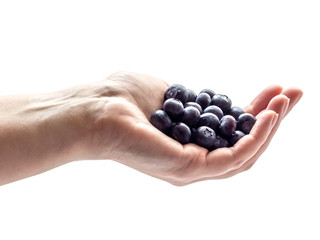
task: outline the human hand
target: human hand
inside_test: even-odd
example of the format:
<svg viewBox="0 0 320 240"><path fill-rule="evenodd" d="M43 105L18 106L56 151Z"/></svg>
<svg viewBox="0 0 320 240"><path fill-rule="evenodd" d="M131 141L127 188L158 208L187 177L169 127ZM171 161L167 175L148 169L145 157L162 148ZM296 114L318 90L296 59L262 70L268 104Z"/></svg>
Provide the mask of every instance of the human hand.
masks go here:
<svg viewBox="0 0 320 240"><path fill-rule="evenodd" d="M249 135L242 138L234 147L218 149L210 152L206 149L193 144L182 145L164 134L151 125L149 121L151 114L161 107L165 90L170 86L166 82L150 76L133 73L121 72L112 75L105 80L73 87L61 91L44 94L0 97L0 185L37 174L72 161L87 159L111 159L149 175L163 180L175 185L184 185L203 180L226 178L249 169L266 149L282 120L287 115L302 96L301 90L295 88L283 89L279 86L272 86L267 88L254 99L244 110L257 116L257 121Z"/></svg>
<svg viewBox="0 0 320 240"><path fill-rule="evenodd" d="M203 180L227 178L251 168L252 166L266 149L284 117L289 113L302 96L302 90L295 88L290 88L283 90L281 86L271 86L262 91L244 110L257 116L257 121L250 134L242 138L234 147L218 149L210 152L206 149L193 144L182 145L159 131L150 124L149 120L152 113L156 110L161 108L164 92L169 85L161 80L149 76L132 73L121 73L111 75L108 80L118 83L123 92L120 99L116 99L111 103L109 111L112 116L107 122L111 123L111 129L104 131L107 135L113 135L110 152L100 155L100 159L109 158L152 176L166 181L175 185L184 185ZM103 140L97 142L101 149L104 149ZM108 137L102 135L101 139Z"/></svg>

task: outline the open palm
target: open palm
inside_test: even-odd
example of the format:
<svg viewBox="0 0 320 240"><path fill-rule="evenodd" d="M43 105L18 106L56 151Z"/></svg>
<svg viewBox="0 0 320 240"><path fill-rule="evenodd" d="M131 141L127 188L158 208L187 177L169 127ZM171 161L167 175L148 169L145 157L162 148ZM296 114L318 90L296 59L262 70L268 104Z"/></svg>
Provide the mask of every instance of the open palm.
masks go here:
<svg viewBox="0 0 320 240"><path fill-rule="evenodd" d="M122 72L111 75L107 80L118 84L121 88L120 98L116 98L113 110L118 113L112 125L112 135L117 136L113 142L111 154L107 157L147 174L175 185L184 185L203 180L226 178L249 169L266 149L284 117L286 116L302 96L301 90L296 88L290 88L283 90L281 86L270 86L263 91L244 109L257 117L257 121L249 135L242 137L234 147L218 149L210 152L206 149L191 143L182 145L164 134L151 125L149 121L151 114L156 110L161 108L164 93L169 84L159 79L149 76L133 73Z"/></svg>

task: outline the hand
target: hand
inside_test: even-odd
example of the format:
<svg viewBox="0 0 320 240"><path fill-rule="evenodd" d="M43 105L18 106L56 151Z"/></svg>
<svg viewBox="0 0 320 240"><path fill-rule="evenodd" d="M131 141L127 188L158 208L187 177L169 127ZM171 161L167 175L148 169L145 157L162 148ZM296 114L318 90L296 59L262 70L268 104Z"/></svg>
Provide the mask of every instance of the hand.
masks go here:
<svg viewBox="0 0 320 240"><path fill-rule="evenodd" d="M301 90L293 88L284 90L279 86L273 86L269 87L259 94L245 110L257 116L257 121L250 134L242 138L234 147L218 149L211 152L194 144L182 145L164 134L152 126L149 121L151 114L156 110L161 108L164 93L169 84L159 79L149 76L132 73L121 72L112 75L104 80L74 87L53 93L0 97L0 185L40 173L69 162L84 159L111 159L154 177L164 180L175 185L184 185L203 180L225 178L229 177L249 169L266 149L282 120L290 111L302 96Z"/></svg>
<svg viewBox="0 0 320 240"><path fill-rule="evenodd" d="M110 106L109 112L112 116L109 121L111 128L102 132L114 136L109 154L101 155L100 158L110 158L149 175L159 178L175 185L184 185L203 180L227 178L251 168L252 166L266 149L284 117L289 113L302 96L301 90L295 88L283 89L279 86L270 86L258 95L244 110L257 116L257 121L250 134L242 138L234 147L218 149L211 152L194 144L182 145L159 131L149 123L150 116L156 110L161 108L164 92L169 85L161 80L148 76L131 73L118 73L109 77L108 79L119 84L123 92L122 98L114 101ZM102 135L100 140L96 143L101 151L104 147L103 140L109 136Z"/></svg>

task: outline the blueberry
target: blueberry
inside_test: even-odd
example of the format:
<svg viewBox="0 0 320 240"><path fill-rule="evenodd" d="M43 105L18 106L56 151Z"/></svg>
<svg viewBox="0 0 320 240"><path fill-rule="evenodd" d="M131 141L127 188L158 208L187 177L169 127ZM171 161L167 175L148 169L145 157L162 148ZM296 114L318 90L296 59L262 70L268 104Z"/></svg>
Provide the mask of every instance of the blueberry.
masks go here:
<svg viewBox="0 0 320 240"><path fill-rule="evenodd" d="M181 101L177 100L179 99L170 98L165 101L163 105L163 110L172 118L176 118L182 115L184 111L184 107Z"/></svg>
<svg viewBox="0 0 320 240"><path fill-rule="evenodd" d="M204 89L199 93L205 93L209 94L210 98L212 98L215 94L215 92L213 90L209 89Z"/></svg>
<svg viewBox="0 0 320 240"><path fill-rule="evenodd" d="M197 98L197 95L193 90L189 89L187 89L187 94L188 96L186 102L195 102L196 96Z"/></svg>
<svg viewBox="0 0 320 240"><path fill-rule="evenodd" d="M185 103L187 100L188 96L188 92L186 88L183 85L179 84L173 84L166 90L165 95L165 100L169 99L170 98L174 98L179 100L183 103Z"/></svg>
<svg viewBox="0 0 320 240"><path fill-rule="evenodd" d="M212 148L213 145L216 138L216 134L214 130L209 127L205 126L202 126L196 129L195 138L195 142L200 146L206 148Z"/></svg>
<svg viewBox="0 0 320 240"><path fill-rule="evenodd" d="M207 126L214 130L220 125L219 119L215 114L211 113L203 113L200 117L200 118L198 122L198 127L203 126Z"/></svg>
<svg viewBox="0 0 320 240"><path fill-rule="evenodd" d="M171 130L171 136L176 140L182 144L186 144L190 142L191 138L191 131L189 127L186 124L179 122L174 125L174 126Z"/></svg>
<svg viewBox="0 0 320 240"><path fill-rule="evenodd" d="M193 127L197 125L200 117L200 113L198 109L192 106L191 106L184 108L184 112L180 120L182 122L188 125L189 127Z"/></svg>
<svg viewBox="0 0 320 240"><path fill-rule="evenodd" d="M239 140L244 136L245 136L245 133L241 132L243 131L236 130L236 131L232 133L232 134L228 139L228 143L229 141L230 146L234 146L234 143L235 145L238 141Z"/></svg>
<svg viewBox="0 0 320 240"><path fill-rule="evenodd" d="M239 116L237 125L237 129L240 130L246 134L248 134L251 130L256 121L256 119L252 114L248 113L244 113Z"/></svg>
<svg viewBox="0 0 320 240"><path fill-rule="evenodd" d="M179 142L183 144L191 142L208 149L210 151L215 149L234 146L241 138L250 132L257 119L252 115L246 112L240 107L232 106L232 101L228 96L220 94L216 94L212 89L204 89L197 95L192 89L186 89L182 84L172 84L166 91L164 95L164 102L161 110L155 111L151 116L150 121L153 126Z"/></svg>
<svg viewBox="0 0 320 240"><path fill-rule="evenodd" d="M228 115L232 115L237 121L239 117L239 116L244 113L246 112L241 108L236 106L232 106L234 107L231 107L227 113Z"/></svg>
<svg viewBox="0 0 320 240"><path fill-rule="evenodd" d="M203 111L202 108L198 103L194 102L186 102L184 106L185 108L191 106L192 106L198 109L200 113L200 115Z"/></svg>
<svg viewBox="0 0 320 240"><path fill-rule="evenodd" d="M216 138L213 145L214 149L222 148L224 147L228 147L229 145L228 141L224 138L218 135L216 135Z"/></svg>
<svg viewBox="0 0 320 240"><path fill-rule="evenodd" d="M234 131L236 130L237 124L237 123L234 117L230 115L224 115L220 121L220 126L219 131L222 136L227 137L231 136Z"/></svg>
<svg viewBox="0 0 320 240"><path fill-rule="evenodd" d="M197 97L195 102L199 104L202 108L203 109L204 109L210 105L211 101L210 95L206 93L200 93Z"/></svg>
<svg viewBox="0 0 320 240"><path fill-rule="evenodd" d="M212 98L211 104L220 107L223 112L226 113L231 107L232 103L231 99L228 96L220 94L215 94Z"/></svg>
<svg viewBox="0 0 320 240"><path fill-rule="evenodd" d="M170 128L172 124L172 122L169 116L162 110L156 110L151 116L150 120L151 124L161 131L163 132L167 132Z"/></svg>
<svg viewBox="0 0 320 240"><path fill-rule="evenodd" d="M207 113L212 113L216 115L219 119L220 120L224 115L223 111L217 106L212 105L210 106L209 106L202 112Z"/></svg>

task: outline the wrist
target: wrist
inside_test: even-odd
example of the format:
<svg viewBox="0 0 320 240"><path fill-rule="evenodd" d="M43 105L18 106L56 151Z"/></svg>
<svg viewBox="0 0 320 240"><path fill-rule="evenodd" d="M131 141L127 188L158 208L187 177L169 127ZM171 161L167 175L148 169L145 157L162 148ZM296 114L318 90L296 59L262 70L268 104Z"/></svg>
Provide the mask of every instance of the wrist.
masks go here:
<svg viewBox="0 0 320 240"><path fill-rule="evenodd" d="M78 86L55 92L46 94L11 96L0 97L0 185L40 173L72 161L87 159L110 159L115 148L120 143L116 142L120 122L123 117L121 105L128 103L129 95L114 81L105 80L99 82Z"/></svg>
<svg viewBox="0 0 320 240"><path fill-rule="evenodd" d="M32 97L29 104L30 112L34 112L35 117L37 114L41 120L38 123L45 126L48 137L47 142L52 150L49 154L55 158L54 162L56 166L73 161L89 159L107 159L114 140L111 133L114 129L113 120L115 115L118 121L121 115L115 111L114 106L118 107L117 102L124 101L125 94L118 85L118 84L112 81L100 81L88 84L76 86L59 91L47 94L43 94Z"/></svg>

